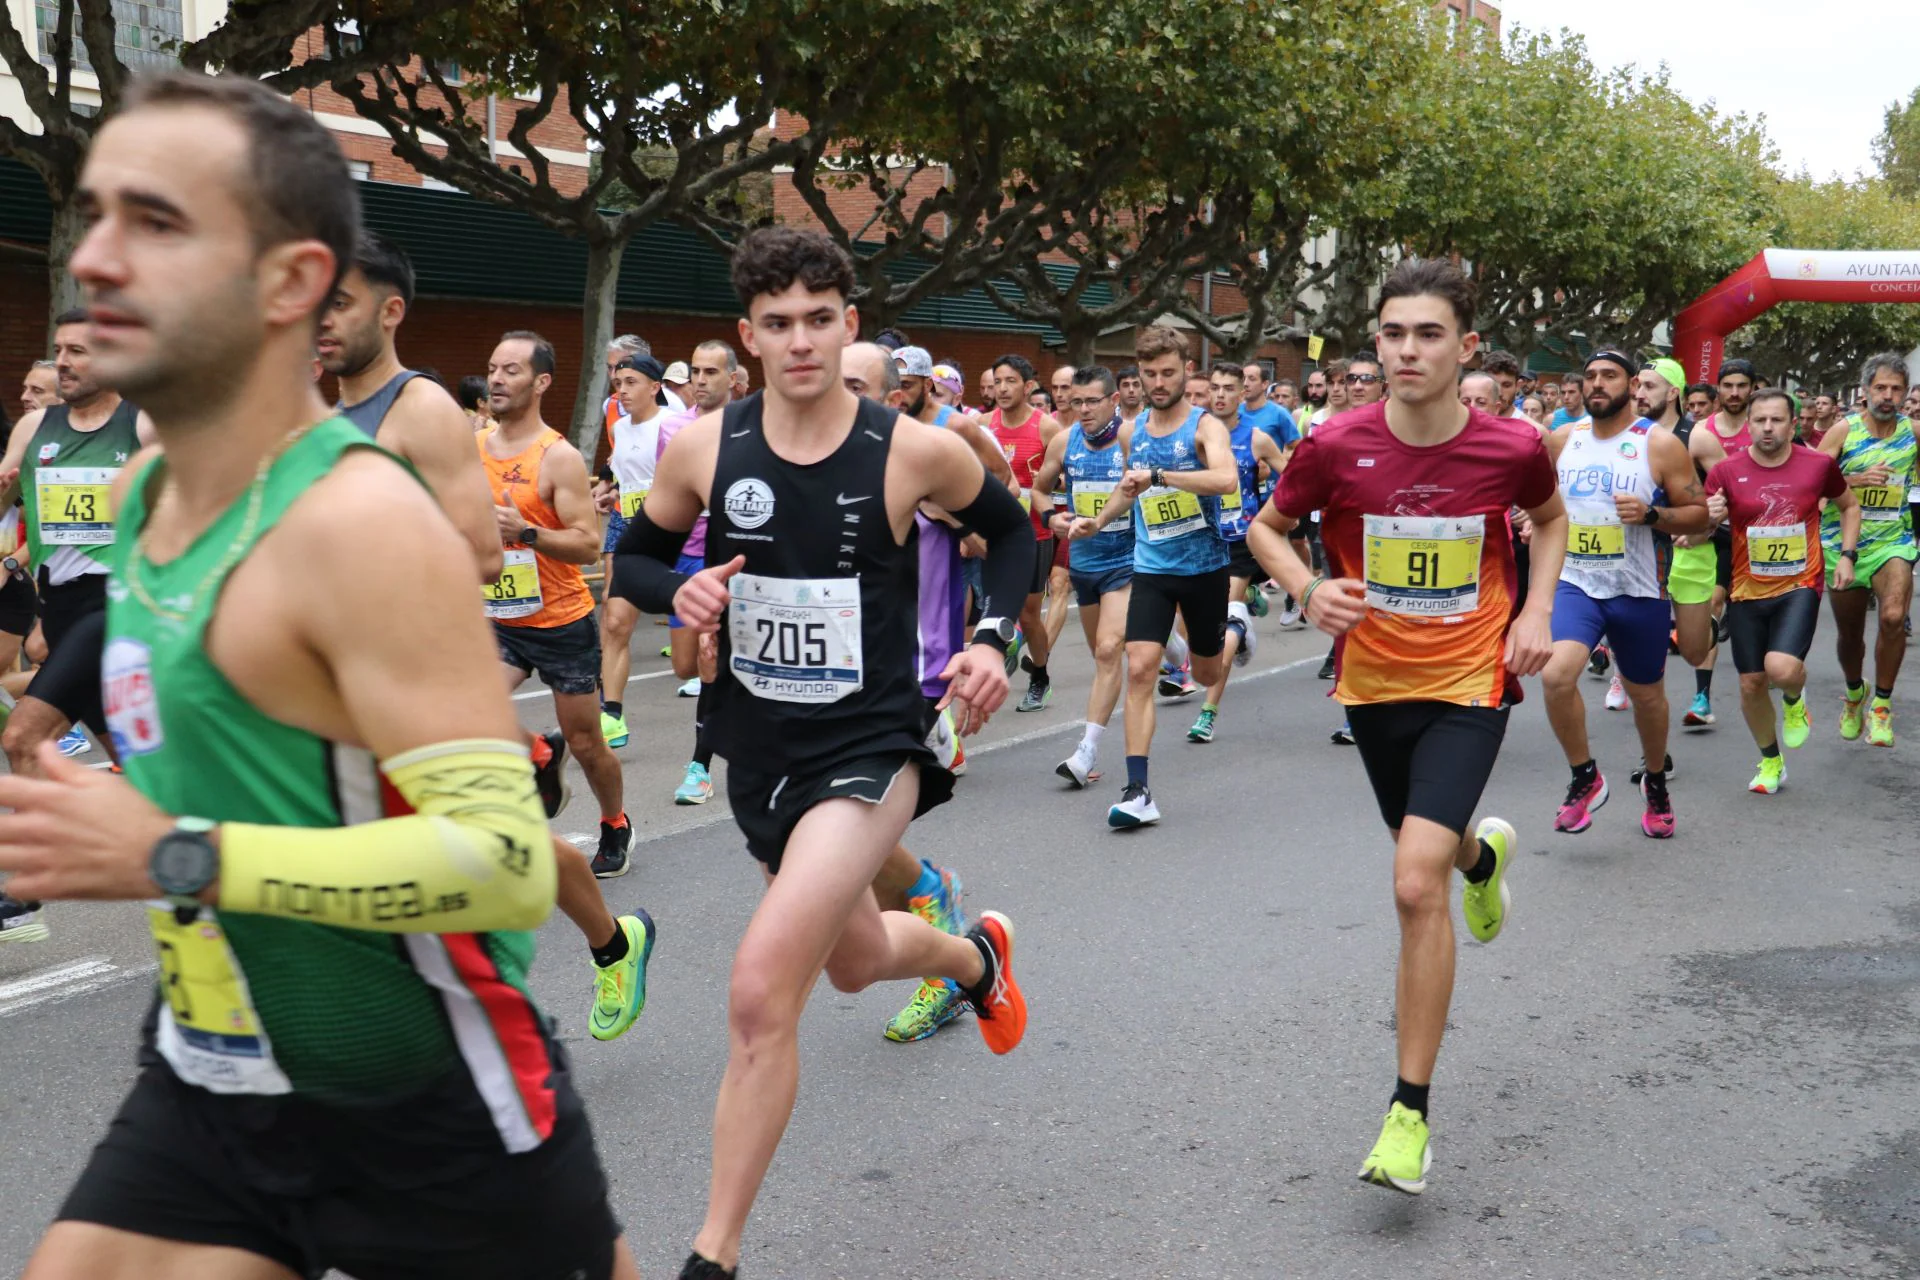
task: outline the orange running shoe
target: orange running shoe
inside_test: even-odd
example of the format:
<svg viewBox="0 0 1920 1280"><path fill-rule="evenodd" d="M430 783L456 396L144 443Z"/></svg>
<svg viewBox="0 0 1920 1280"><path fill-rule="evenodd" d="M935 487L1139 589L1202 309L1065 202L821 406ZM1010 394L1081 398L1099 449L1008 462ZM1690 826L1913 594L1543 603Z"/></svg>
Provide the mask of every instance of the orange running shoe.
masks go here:
<svg viewBox="0 0 1920 1280"><path fill-rule="evenodd" d="M985 911L967 935L983 948L992 959L988 971L978 986L965 992L976 1013L980 1031L988 1047L996 1054L1007 1054L1021 1042L1027 1025L1026 1001L1011 971L1014 935L1013 923L999 912Z"/></svg>

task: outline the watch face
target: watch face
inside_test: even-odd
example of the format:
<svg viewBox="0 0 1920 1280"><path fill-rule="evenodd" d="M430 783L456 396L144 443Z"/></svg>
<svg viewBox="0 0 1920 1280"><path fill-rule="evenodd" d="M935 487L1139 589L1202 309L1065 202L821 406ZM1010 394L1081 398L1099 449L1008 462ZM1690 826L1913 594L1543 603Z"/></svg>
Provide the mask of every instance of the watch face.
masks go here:
<svg viewBox="0 0 1920 1280"><path fill-rule="evenodd" d="M162 838L154 847L150 861L150 873L156 884L165 892L171 894L197 894L213 877L214 854L210 846L202 836L176 831Z"/></svg>

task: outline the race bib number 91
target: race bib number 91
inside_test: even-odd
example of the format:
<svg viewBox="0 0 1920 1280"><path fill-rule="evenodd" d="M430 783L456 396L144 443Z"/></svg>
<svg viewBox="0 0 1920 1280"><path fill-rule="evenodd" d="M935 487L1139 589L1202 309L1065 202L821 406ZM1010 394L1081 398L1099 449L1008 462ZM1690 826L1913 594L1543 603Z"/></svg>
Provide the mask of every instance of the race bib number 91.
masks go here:
<svg viewBox="0 0 1920 1280"><path fill-rule="evenodd" d="M816 704L834 702L863 688L863 664L860 586L858 578L795 580L739 573L730 582L733 597L729 610L730 669L736 680L756 697L783 702Z"/></svg>
<svg viewBox="0 0 1920 1280"><path fill-rule="evenodd" d="M1483 516L1456 518L1367 515L1364 519L1366 598L1369 607L1397 614L1426 618L1463 617L1478 609L1478 576L1485 537L1485 521Z"/></svg>

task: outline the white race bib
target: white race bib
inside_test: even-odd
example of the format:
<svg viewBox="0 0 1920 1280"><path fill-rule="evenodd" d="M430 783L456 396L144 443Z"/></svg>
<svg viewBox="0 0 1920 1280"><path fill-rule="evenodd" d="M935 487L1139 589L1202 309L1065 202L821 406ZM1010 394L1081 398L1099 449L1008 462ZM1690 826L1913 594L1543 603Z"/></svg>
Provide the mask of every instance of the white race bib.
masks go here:
<svg viewBox="0 0 1920 1280"><path fill-rule="evenodd" d="M860 582L857 578L795 580L739 573L730 582L732 600L729 611L730 668L736 680L755 696L781 702L820 704L835 702L863 688Z"/></svg>
<svg viewBox="0 0 1920 1280"><path fill-rule="evenodd" d="M1478 578L1485 536L1484 516L1455 518L1366 515L1364 521L1366 600L1369 607L1398 614L1426 618L1465 617L1478 609Z"/></svg>
<svg viewBox="0 0 1920 1280"><path fill-rule="evenodd" d="M216 1093L276 1095L292 1092L292 1085L275 1060L245 979L214 912L203 907L191 922L182 925L171 902L148 902L149 926L156 946L161 1000L155 1045L181 1080Z"/></svg>

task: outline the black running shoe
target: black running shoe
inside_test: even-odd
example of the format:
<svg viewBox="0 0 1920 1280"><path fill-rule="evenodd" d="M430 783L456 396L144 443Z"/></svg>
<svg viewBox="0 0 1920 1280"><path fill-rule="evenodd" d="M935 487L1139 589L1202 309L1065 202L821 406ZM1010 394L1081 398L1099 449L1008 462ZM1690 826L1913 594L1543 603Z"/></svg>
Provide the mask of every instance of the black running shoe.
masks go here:
<svg viewBox="0 0 1920 1280"><path fill-rule="evenodd" d="M1332 680L1336 678L1336 661L1334 653L1329 653L1318 671L1317 678L1323 680Z"/></svg>
<svg viewBox="0 0 1920 1280"><path fill-rule="evenodd" d="M1646 773L1643 758L1639 766L1634 770L1630 776L1631 783L1638 787ZM1665 766L1664 775L1670 782L1675 777L1676 769L1672 758L1669 753L1664 760Z"/></svg>
<svg viewBox="0 0 1920 1280"><path fill-rule="evenodd" d="M21 902L0 892L0 943L45 941L49 936L49 928L44 919L39 902Z"/></svg>
<svg viewBox="0 0 1920 1280"><path fill-rule="evenodd" d="M727 1269L696 1253L691 1253L679 1274L679 1280L736 1280L737 1271Z"/></svg>
<svg viewBox="0 0 1920 1280"><path fill-rule="evenodd" d="M1591 652L1588 667L1589 673L1596 677L1604 676L1609 672L1611 665L1610 654L1605 646L1596 646Z"/></svg>
<svg viewBox="0 0 1920 1280"><path fill-rule="evenodd" d="M563 733L556 731L541 735L552 752L546 765L535 769L536 783L546 817L550 820L558 816L570 801L570 788L565 776L566 741Z"/></svg>
<svg viewBox="0 0 1920 1280"><path fill-rule="evenodd" d="M624 876L631 869L628 854L632 835L630 823L624 823L617 827L603 820L600 824L600 833L598 850L590 863L595 878L608 879Z"/></svg>

